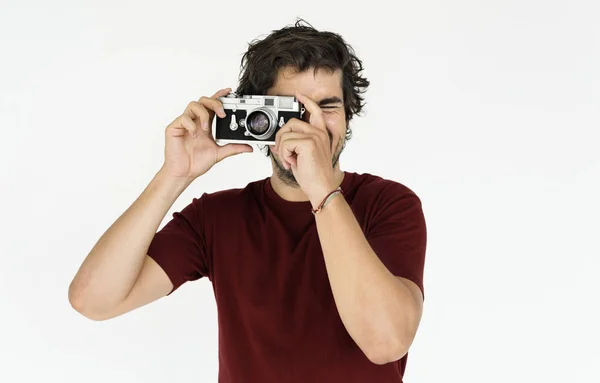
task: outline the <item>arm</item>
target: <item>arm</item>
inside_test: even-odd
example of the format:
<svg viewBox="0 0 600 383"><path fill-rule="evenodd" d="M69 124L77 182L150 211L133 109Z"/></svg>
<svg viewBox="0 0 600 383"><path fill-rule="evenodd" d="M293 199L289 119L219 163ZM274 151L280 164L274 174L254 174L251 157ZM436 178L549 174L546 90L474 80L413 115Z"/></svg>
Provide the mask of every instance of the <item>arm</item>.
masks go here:
<svg viewBox="0 0 600 383"><path fill-rule="evenodd" d="M419 287L410 280L393 275L381 261L368 242L345 199L338 195L332 199L316 217L316 223L334 298L341 318L348 332L369 359L376 364L385 364L399 359L406 354L415 336L421 318L423 306L423 296Z"/></svg>
<svg viewBox="0 0 600 383"><path fill-rule="evenodd" d="M189 181L170 178L161 169L138 198L110 227L98 241L83 262L69 287L69 300L74 309L90 319L99 320L111 318L151 302L169 293L173 285L164 271L147 255L147 251L162 219L185 188L189 185Z"/></svg>
<svg viewBox="0 0 600 383"><path fill-rule="evenodd" d="M227 95L231 89L227 88L216 92L211 98L202 97L197 101L190 102L182 114L167 126L165 134L165 160L163 166L137 200L120 216L98 241L84 261L69 287L69 301L74 308L88 318L99 320L111 318L151 302L171 292L185 281L195 278L199 269L197 259L202 256L194 242L198 238L189 226L195 212L195 207L191 205L167 224L161 233L156 233L158 226L180 194L198 177L206 173L215 164L225 158L253 150L249 145L237 144L217 145L211 135L210 128L215 112L224 115L223 107L218 97Z"/></svg>

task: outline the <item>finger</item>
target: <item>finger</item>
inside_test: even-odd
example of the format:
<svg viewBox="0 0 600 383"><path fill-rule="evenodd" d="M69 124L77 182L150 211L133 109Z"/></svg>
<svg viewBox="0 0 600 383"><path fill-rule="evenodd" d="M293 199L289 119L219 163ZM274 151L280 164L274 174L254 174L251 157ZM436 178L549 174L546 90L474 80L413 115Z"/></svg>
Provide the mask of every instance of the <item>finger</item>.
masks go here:
<svg viewBox="0 0 600 383"><path fill-rule="evenodd" d="M185 114L180 116L167 126L166 130L166 134L172 137L179 137L184 136L186 132L192 137L196 138L197 132L197 126L194 122L188 115Z"/></svg>
<svg viewBox="0 0 600 383"><path fill-rule="evenodd" d="M211 117L207 109L202 105L198 102L193 101L189 103L184 113L189 116L197 122L199 126L201 126L204 131L207 131L209 126Z"/></svg>
<svg viewBox="0 0 600 383"><path fill-rule="evenodd" d="M321 109L314 100L302 93L296 90L295 96L303 105L304 103L305 108L310 114L308 123L313 126L322 130L326 131L326 126L323 114Z"/></svg>
<svg viewBox="0 0 600 383"><path fill-rule="evenodd" d="M287 131L277 137L276 143L273 149L273 153L279 154L280 147L282 142L287 139L299 139L306 138L311 135L311 133L307 133L296 131Z"/></svg>
<svg viewBox="0 0 600 383"><path fill-rule="evenodd" d="M287 144L283 149L283 152L281 157L283 160L287 165L286 169L288 169L291 165L296 163L296 158L298 154L296 152L297 148L299 144L298 142L288 142L288 146Z"/></svg>
<svg viewBox="0 0 600 383"><path fill-rule="evenodd" d="M199 99L199 103L206 108L209 112L215 112L219 117L223 118L226 116L224 111L223 104L218 99L205 97L204 96ZM212 113L210 115L211 121L213 116Z"/></svg>
<svg viewBox="0 0 600 383"><path fill-rule="evenodd" d="M327 130L321 130L316 128L310 124L304 121L300 120L296 118L292 118L287 121L277 133L275 139L275 150L277 150L280 140L281 136L287 133L292 132L299 132L307 134L315 134L322 140L324 144L329 145L329 138Z"/></svg>
<svg viewBox="0 0 600 383"><path fill-rule="evenodd" d="M247 152L253 152L253 147L249 145L245 144L227 144L218 147L217 152L217 163L224 159L231 156L242 153Z"/></svg>
<svg viewBox="0 0 600 383"><path fill-rule="evenodd" d="M217 99L219 97L223 97L228 95L233 90L230 88L219 89L214 95L210 97L213 99Z"/></svg>
<svg viewBox="0 0 600 383"><path fill-rule="evenodd" d="M298 143L291 142L291 143L282 149L282 153L280 156L281 159L285 169L290 169L290 167L294 164L296 164L296 160L297 156L296 150Z"/></svg>
<svg viewBox="0 0 600 383"><path fill-rule="evenodd" d="M297 156L299 155L307 149L312 148L313 151L318 140L319 139L312 135L305 135L298 137L287 137L282 140L280 144L279 155L281 159L291 165L296 164Z"/></svg>

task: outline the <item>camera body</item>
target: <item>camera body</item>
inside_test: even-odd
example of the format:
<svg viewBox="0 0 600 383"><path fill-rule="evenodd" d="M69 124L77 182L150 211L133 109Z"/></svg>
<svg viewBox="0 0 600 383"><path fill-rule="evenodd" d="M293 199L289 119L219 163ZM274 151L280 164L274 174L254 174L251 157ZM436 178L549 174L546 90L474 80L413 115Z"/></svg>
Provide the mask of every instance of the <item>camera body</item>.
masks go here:
<svg viewBox="0 0 600 383"><path fill-rule="evenodd" d="M215 115L215 122L213 130L213 137L217 143L237 143L267 145L274 145L277 132L291 118L301 119L305 111L304 106L294 96L244 95L240 97L234 93L219 98L226 114L225 119Z"/></svg>

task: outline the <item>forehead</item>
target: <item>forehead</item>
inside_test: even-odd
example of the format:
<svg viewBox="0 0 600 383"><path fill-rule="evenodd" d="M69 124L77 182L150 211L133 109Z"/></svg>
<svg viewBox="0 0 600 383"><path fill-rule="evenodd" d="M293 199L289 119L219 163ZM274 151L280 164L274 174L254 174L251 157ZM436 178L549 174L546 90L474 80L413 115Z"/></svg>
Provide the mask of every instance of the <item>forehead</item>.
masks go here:
<svg viewBox="0 0 600 383"><path fill-rule="evenodd" d="M342 99L343 95L342 82L342 71L338 69L332 72L326 69L319 69L316 71L312 68L299 73L296 69L290 68L283 68L278 73L275 83L268 91L268 95L294 95L295 91L299 91L313 99L317 100L328 97L336 96Z"/></svg>

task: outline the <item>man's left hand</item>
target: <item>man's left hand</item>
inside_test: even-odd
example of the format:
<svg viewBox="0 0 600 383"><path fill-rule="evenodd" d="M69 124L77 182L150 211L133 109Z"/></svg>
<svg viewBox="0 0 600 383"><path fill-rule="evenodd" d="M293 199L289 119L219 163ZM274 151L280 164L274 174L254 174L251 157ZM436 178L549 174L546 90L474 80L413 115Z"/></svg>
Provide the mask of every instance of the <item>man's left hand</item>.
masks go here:
<svg viewBox="0 0 600 383"><path fill-rule="evenodd" d="M298 183L311 202L315 209L327 194L336 188L332 163L333 154L332 147L321 108L314 101L304 94L296 92L296 98L304 105L310 116L309 123L295 118L290 119L277 133L275 146L271 149L274 153L278 154L283 166L287 170L291 169Z"/></svg>

